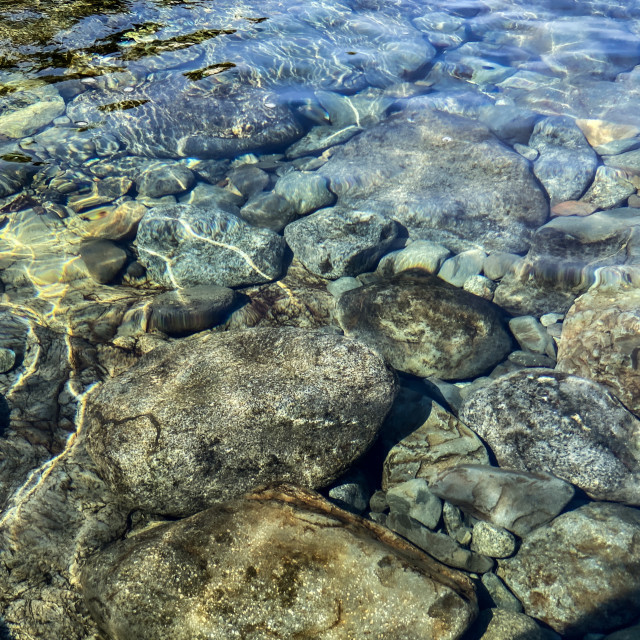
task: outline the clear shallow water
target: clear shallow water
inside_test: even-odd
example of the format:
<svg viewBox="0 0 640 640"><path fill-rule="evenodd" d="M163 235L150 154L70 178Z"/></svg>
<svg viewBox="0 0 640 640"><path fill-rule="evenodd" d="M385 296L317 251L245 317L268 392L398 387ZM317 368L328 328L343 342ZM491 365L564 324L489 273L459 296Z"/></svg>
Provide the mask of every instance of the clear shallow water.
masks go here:
<svg viewBox="0 0 640 640"><path fill-rule="evenodd" d="M3 432L2 501L7 504L2 522L16 523L48 476L52 457L68 455L79 423L75 413L95 384L123 371L158 344L214 324L221 330L261 326L289 326L350 333L335 317L336 292L327 283L354 276L369 284L380 257L417 242L439 242L443 258L474 250L470 276L486 276L467 286L462 276L449 273L448 280L496 302L509 317L565 313L590 284L637 285L636 211L640 211L640 3L636 2L409 2L226 2L0 3L0 274L2 286L0 346L11 352L0 378L6 408L0 407ZM239 295L222 314L186 294L167 305L156 300L161 293L214 283L235 289ZM547 345L498 364L493 376L535 363L553 368L562 322L551 322ZM394 362L407 387L433 374L463 388L492 370L447 375ZM153 209L178 202L223 212L213 219ZM293 224L332 206L335 217L316 228ZM502 251L512 254L507 268L492 270L483 260ZM392 270L428 264L424 255L406 254ZM364 469L377 489L381 452ZM607 385L633 410L621 380ZM7 620L20 617L12 595ZM623 347L637 358L633 333ZM548 116L567 116L544 127L539 124ZM345 228L357 228L357 248Z"/></svg>

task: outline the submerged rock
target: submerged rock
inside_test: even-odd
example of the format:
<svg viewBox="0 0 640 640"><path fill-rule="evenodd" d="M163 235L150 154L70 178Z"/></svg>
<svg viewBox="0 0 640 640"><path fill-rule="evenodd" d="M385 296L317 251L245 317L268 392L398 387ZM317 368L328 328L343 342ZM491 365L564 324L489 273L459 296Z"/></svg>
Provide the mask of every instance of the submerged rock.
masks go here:
<svg viewBox="0 0 640 640"><path fill-rule="evenodd" d="M140 262L146 267L152 279L159 284L171 288L176 288L209 284L232 287L267 282L278 277L281 272L285 246L283 238L270 230L254 228L235 216L220 209L202 209L188 205L168 205L149 209L140 222L136 239Z"/></svg>
<svg viewBox="0 0 640 640"><path fill-rule="evenodd" d="M355 210L375 211L394 218L408 229L411 237L432 240L456 251L475 248L516 252L526 251L533 231L545 221L549 213L546 198L531 173L527 161L498 141L485 126L471 119L436 111L422 97L408 100L406 108L367 130L338 149L319 172L328 178L330 188L338 197L337 206L346 211Z"/></svg>
<svg viewBox="0 0 640 640"><path fill-rule="evenodd" d="M382 527L333 506L316 494L291 487L281 487L249 495L245 499L220 505L178 522L166 523L115 544L92 557L81 575L86 602L102 631L114 639L160 640L168 635L176 640L191 640L197 636L220 640L236 637L264 637L255 631L266 629L275 637L327 640L345 640L366 635L407 640L456 640L469 627L477 610L469 579L438 563Z"/></svg>
<svg viewBox="0 0 640 640"><path fill-rule="evenodd" d="M380 352L395 369L423 377L434 375L444 379L461 379L476 376L503 359L511 347L511 340L504 328L499 309L487 301L452 286L437 278L406 273L343 293L337 304L337 319L346 334L364 342Z"/></svg>
<svg viewBox="0 0 640 640"><path fill-rule="evenodd" d="M549 369L528 369L503 376L468 396L459 416L489 445L501 466L533 472L547 471L579 487L594 499L617 501L635 505L640 504L640 422L602 386L592 381Z"/></svg>
<svg viewBox="0 0 640 640"><path fill-rule="evenodd" d="M640 510L608 503L591 503L563 515L527 536L515 557L500 562L498 573L523 604L527 614L541 620L569 638L581 637L587 632L607 632L634 621L640 604L640 590L638 586L636 569L640 560Z"/></svg>
<svg viewBox="0 0 640 640"><path fill-rule="evenodd" d="M558 370L594 380L606 387L632 411L640 416L640 372L638 366L640 351L640 289L625 286L617 288L594 288L580 297L569 311L563 324L558 353Z"/></svg>
<svg viewBox="0 0 640 640"><path fill-rule="evenodd" d="M109 485L131 506L162 514L187 515L209 506L214 502L229 499L268 481L292 481L314 488L327 485L345 471L372 443L396 393L393 376L378 356L359 343L340 336L283 328L204 334L152 351L126 372L104 384L87 402L85 417L89 452Z"/></svg>
<svg viewBox="0 0 640 640"><path fill-rule="evenodd" d="M461 465L446 470L431 479L430 488L435 494L476 517L504 528L522 537L538 526L550 521L559 514L573 496L574 490L570 484L550 474L525 472L480 465Z"/></svg>

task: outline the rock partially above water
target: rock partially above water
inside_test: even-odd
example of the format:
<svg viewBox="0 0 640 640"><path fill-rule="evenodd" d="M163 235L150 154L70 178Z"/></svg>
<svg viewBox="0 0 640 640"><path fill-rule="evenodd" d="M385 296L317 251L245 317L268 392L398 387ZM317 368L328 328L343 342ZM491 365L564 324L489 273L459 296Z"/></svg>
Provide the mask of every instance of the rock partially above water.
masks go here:
<svg viewBox="0 0 640 640"><path fill-rule="evenodd" d="M570 638L581 637L587 632L607 632L634 621L640 606L640 591L637 578L637 567L640 560L640 512L636 509L608 503L592 503L562 515L549 524L528 535L515 557L501 562L498 573L524 605L526 613L547 623L554 629Z"/></svg>
<svg viewBox="0 0 640 640"><path fill-rule="evenodd" d="M326 640L344 640L366 636L408 640L457 640L469 626L477 610L469 579L438 563L382 527L334 507L319 496L290 486L249 495L246 499L220 505L179 522L166 523L115 544L94 556L83 571L82 581L87 605L104 633L115 640L161 640L168 637L177 640L265 637L263 629L272 637Z"/></svg>
<svg viewBox="0 0 640 640"><path fill-rule="evenodd" d="M481 465L462 465L444 471L431 480L430 488L437 495L476 517L502 527L520 536L524 536L536 527L549 521L559 514L575 493L572 486L550 474L521 472Z"/></svg>
<svg viewBox="0 0 640 640"><path fill-rule="evenodd" d="M324 486L344 472L372 443L396 393L393 377L379 357L359 343L341 336L281 328L203 334L152 351L126 372L104 384L88 401L85 416L89 452L109 485L130 505L158 513L178 515L191 514L218 501L235 497L260 484L277 480L292 481L314 488Z"/></svg>
<svg viewBox="0 0 640 640"><path fill-rule="evenodd" d="M444 379L462 379L476 376L503 359L511 347L511 340L504 328L499 309L487 301L452 286L437 278L406 273L343 293L337 304L337 319L346 334L364 342L380 352L395 369L423 377L434 375Z"/></svg>
<svg viewBox="0 0 640 640"><path fill-rule="evenodd" d="M157 283L170 288L176 288L206 284L234 287L267 282L278 277L281 272L285 246L283 238L270 230L254 228L235 216L220 209L203 209L187 205L166 205L148 210L140 222L136 241L141 261L147 268L150 276Z"/></svg>
<svg viewBox="0 0 640 640"><path fill-rule="evenodd" d="M563 325L558 354L558 370L591 379L605 386L633 412L640 416L640 374L639 367L640 345L640 289L622 286L618 288L594 288L580 297L569 311Z"/></svg>
<svg viewBox="0 0 640 640"><path fill-rule="evenodd" d="M393 217L407 227L412 237L433 240L457 251L474 248L519 252L526 251L532 232L546 220L549 211L546 199L530 171L528 162L502 144L478 121L436 111L422 97L408 100L406 108L367 130L338 149L319 172L328 178L331 190L338 195L338 206L343 209L375 211Z"/></svg>
<svg viewBox="0 0 640 640"><path fill-rule="evenodd" d="M594 499L640 504L640 421L627 411L604 387L588 380L549 369L527 369L502 376L469 396L461 410L460 417L489 445L501 466L535 472L544 471L549 472L579 487Z"/></svg>

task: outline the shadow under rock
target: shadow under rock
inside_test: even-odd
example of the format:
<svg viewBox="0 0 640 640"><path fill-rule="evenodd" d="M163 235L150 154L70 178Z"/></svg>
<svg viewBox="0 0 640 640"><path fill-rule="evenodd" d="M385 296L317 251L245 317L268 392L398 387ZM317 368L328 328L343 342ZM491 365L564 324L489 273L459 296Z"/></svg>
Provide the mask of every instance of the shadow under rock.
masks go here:
<svg viewBox="0 0 640 640"><path fill-rule="evenodd" d="M0 437L2 437L9 426L10 422L10 408L7 402L4 397L0 394ZM1 640L2 636L0 636L0 640Z"/></svg>

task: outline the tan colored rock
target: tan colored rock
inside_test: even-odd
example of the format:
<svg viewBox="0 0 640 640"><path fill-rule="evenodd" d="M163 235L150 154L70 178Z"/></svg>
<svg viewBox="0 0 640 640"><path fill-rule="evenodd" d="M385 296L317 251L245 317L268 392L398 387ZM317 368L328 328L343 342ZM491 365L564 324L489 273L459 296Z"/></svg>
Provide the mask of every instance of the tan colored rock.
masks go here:
<svg viewBox="0 0 640 640"><path fill-rule="evenodd" d="M383 490L387 490L401 483L414 478L423 478L429 481L439 473L460 464L474 464L489 465L487 450L475 433L434 401L428 417L418 429L406 437L391 449L384 463L382 483Z"/></svg>
<svg viewBox="0 0 640 640"><path fill-rule="evenodd" d="M589 202L578 201L572 200L574 201L566 201L555 204L551 209L551 216L586 216L596 211L597 207Z"/></svg>
<svg viewBox="0 0 640 640"><path fill-rule="evenodd" d="M578 298L569 311L564 322L558 353L558 369L562 371L597 381L605 386L636 414L640 414L640 288L620 286L616 288L594 288Z"/></svg>
<svg viewBox="0 0 640 640"><path fill-rule="evenodd" d="M640 128L632 125L616 123L598 119L577 119L576 123L583 133L592 147L596 147L610 142L634 137L640 134Z"/></svg>
<svg viewBox="0 0 640 640"><path fill-rule="evenodd" d="M453 640L461 637L476 615L477 607L470 579L430 558L383 527L339 509L315 493L282 485L212 508L181 521L163 524L110 546L89 560L82 577L86 602L103 633L114 640L174 640L248 638L297 638L301 640L343 640L368 637L390 640Z"/></svg>
<svg viewBox="0 0 640 640"><path fill-rule="evenodd" d="M98 207L69 220L67 226L75 233L83 237L117 240L130 237L134 235L138 225L147 210L145 206L136 201L127 201L116 207L110 206Z"/></svg>

